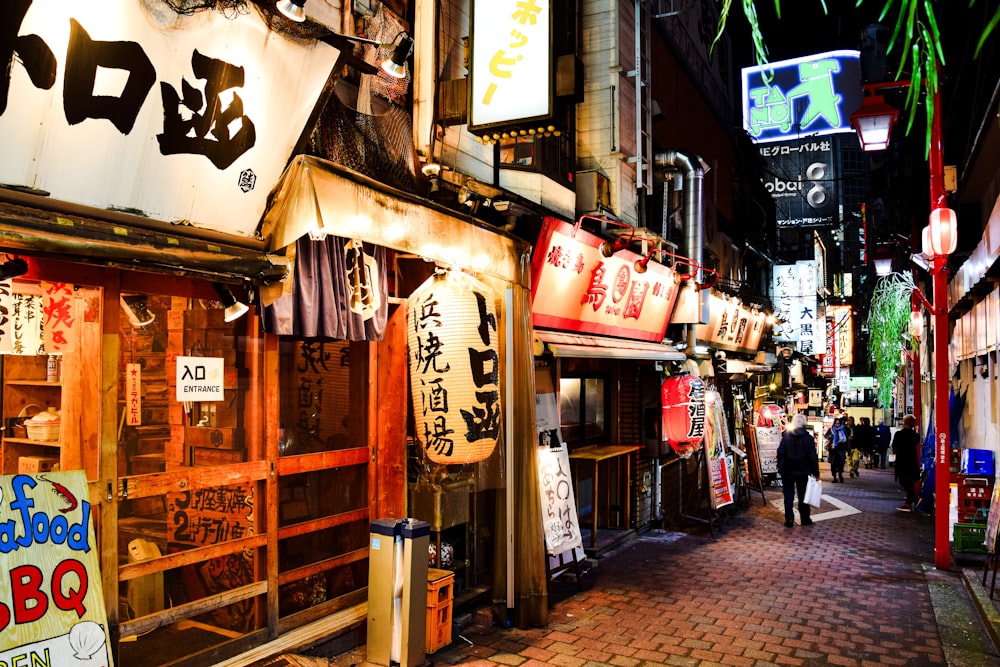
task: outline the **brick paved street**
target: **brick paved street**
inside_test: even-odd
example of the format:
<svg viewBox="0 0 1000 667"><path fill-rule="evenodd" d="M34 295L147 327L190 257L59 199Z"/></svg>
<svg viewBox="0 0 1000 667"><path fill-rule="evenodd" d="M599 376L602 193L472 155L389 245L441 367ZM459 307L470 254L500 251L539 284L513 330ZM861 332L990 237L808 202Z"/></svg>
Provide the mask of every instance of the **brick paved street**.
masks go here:
<svg viewBox="0 0 1000 667"><path fill-rule="evenodd" d="M570 585L558 584L549 627L542 629L506 629L473 625L454 638L454 643L429 657L436 664L491 665L798 665L948 665L928 582L945 574L933 571L933 519L925 514L896 512L903 496L890 470L862 470L860 478L833 485L823 464L824 506L813 513L815 526L786 528L776 503L781 491L768 489L766 507L757 492L754 506L726 520L713 539L702 526L695 535L653 530L604 559L584 577L582 593ZM990 644L979 643L969 664L1000 664ZM363 646L331 661L341 667L364 664Z"/></svg>

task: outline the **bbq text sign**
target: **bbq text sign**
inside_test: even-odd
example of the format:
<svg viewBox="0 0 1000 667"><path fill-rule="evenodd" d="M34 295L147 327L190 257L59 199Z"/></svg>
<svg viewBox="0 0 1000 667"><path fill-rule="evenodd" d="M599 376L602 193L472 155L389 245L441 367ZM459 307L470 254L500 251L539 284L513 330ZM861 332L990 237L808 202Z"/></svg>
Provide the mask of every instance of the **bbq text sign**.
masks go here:
<svg viewBox="0 0 1000 667"><path fill-rule="evenodd" d="M0 556L4 564L0 589L0 665L42 665L111 667L112 662L98 556L85 475L82 471L0 477Z"/></svg>

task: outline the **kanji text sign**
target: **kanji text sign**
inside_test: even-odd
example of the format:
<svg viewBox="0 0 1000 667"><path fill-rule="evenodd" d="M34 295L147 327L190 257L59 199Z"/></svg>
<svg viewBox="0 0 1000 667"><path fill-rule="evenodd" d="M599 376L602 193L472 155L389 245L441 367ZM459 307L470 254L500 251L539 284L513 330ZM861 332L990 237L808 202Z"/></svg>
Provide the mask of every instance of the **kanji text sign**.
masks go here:
<svg viewBox="0 0 1000 667"><path fill-rule="evenodd" d="M178 357L176 372L176 400L184 402L201 401L224 401L224 359L220 357Z"/></svg>

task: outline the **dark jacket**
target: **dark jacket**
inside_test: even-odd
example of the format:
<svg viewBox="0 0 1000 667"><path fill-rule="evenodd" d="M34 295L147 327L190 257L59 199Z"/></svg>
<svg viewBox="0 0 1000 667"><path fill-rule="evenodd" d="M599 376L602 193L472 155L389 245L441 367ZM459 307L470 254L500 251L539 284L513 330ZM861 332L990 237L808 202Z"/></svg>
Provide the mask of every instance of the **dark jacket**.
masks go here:
<svg viewBox="0 0 1000 667"><path fill-rule="evenodd" d="M876 435L876 439L877 449L881 451L887 450L889 448L891 440L891 432L888 426L883 423L874 427Z"/></svg>
<svg viewBox="0 0 1000 667"><path fill-rule="evenodd" d="M920 476L919 448L920 440L916 430L904 427L896 431L892 440L892 450L896 457L894 465L897 478L904 480L917 480Z"/></svg>
<svg viewBox="0 0 1000 667"><path fill-rule="evenodd" d="M814 439L810 433L804 429L796 432L788 430L783 435L777 451L777 464L778 472L782 477L819 475L819 462Z"/></svg>
<svg viewBox="0 0 1000 667"><path fill-rule="evenodd" d="M860 424L855 427L853 445L857 448L866 453L870 453L874 451L876 447L876 433L872 426L864 424Z"/></svg>

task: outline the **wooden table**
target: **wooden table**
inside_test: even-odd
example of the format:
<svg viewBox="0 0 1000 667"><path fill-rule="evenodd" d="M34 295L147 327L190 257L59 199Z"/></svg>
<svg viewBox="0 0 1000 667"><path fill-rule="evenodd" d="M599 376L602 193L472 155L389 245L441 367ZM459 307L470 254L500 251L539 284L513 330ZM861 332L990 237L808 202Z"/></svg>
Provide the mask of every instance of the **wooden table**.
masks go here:
<svg viewBox="0 0 1000 667"><path fill-rule="evenodd" d="M631 472L632 454L641 448L639 445L599 445L578 449L569 455L577 483L577 492L576 496L578 513L580 500L579 489L579 467L584 462L590 463L593 482L593 493L591 515L591 547L596 549L597 543L598 526L601 514L600 469L602 463L609 469L613 463L620 483L625 492L623 507L624 529L630 526ZM606 488L603 501L605 523L609 523L610 501L610 490ZM621 463L625 463L623 477Z"/></svg>

